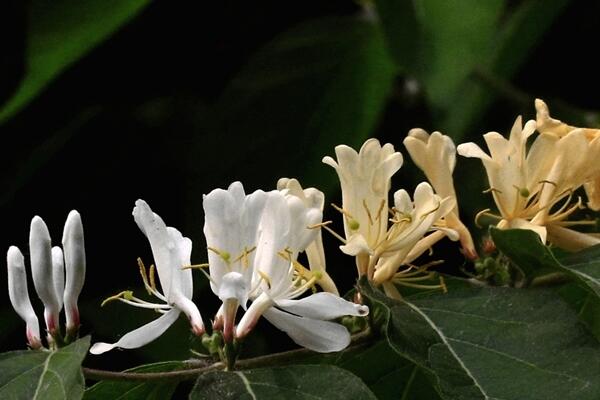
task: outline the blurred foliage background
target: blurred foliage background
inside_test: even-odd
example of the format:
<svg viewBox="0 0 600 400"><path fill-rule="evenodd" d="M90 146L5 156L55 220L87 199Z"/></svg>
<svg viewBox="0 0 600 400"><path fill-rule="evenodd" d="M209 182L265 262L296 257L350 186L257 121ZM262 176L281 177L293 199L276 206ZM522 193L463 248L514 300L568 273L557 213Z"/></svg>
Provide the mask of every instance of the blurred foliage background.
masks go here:
<svg viewBox="0 0 600 400"><path fill-rule="evenodd" d="M273 188L279 176L298 177L305 186L317 186L326 193L329 202L341 202L335 173L319 161L341 142L357 148L369 136L393 143L405 156L405 163L392 186L412 191L423 175L413 167L401 143L410 127L442 131L457 142L481 141L480 135L493 129L506 134L518 114L534 118L533 98L545 98L554 115L575 124L597 125L600 107L596 66L590 59L598 34L599 3L577 0L447 0L303 1L215 2L124 0L8 0L0 4L0 132L3 138L0 174L0 249L15 244L27 253L29 222L34 215L43 216L57 245L69 210L76 208L83 215L88 257L87 281L81 298L83 333L110 341L155 316L114 303L100 309L100 300L123 289L142 290L135 259L140 256L150 264L151 249L130 215L135 200L143 197L168 224L176 227L195 242L192 262L206 262L203 232L202 194L240 179L248 191ZM151 361L188 357L188 327L183 319L167 335L143 349L87 359L85 365L119 369ZM459 159L455 177L463 218L471 227L475 212L489 205L478 161ZM0 295L0 351L25 348L24 325L12 310L5 290ZM338 253L335 240L325 234L329 268L343 291L350 289L355 277L354 262ZM290 347L285 336L264 323L250 340L248 355ZM196 299L207 323L218 306L200 273L195 275ZM465 262L454 244L446 243L437 248L435 257L447 259L446 267L453 270ZM325 218L339 220L338 215L328 207ZM1 273L0 286L6 287L6 274ZM484 233L474 228L476 238Z"/></svg>

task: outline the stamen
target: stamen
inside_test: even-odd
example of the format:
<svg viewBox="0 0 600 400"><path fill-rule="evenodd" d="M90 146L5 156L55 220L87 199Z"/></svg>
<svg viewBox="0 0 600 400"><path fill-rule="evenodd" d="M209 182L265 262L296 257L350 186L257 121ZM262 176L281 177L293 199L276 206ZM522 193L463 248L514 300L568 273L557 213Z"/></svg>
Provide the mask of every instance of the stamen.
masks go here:
<svg viewBox="0 0 600 400"><path fill-rule="evenodd" d="M264 272L260 270L257 270L257 272L263 280L267 283L269 290L271 289L272 283L270 277Z"/></svg>
<svg viewBox="0 0 600 400"><path fill-rule="evenodd" d="M323 227L332 223L334 222L332 221L323 221L323 222L316 224L307 226L308 229L317 229Z"/></svg>
<svg viewBox="0 0 600 400"><path fill-rule="evenodd" d="M123 291L115 295L109 297L102 301L101 306L102 307L106 304L113 301L119 300L122 298L132 298L133 296L133 292L131 291Z"/></svg>
<svg viewBox="0 0 600 400"><path fill-rule="evenodd" d="M345 216L351 219L354 219L354 217L347 211L333 203L331 203L331 206L337 211L341 213Z"/></svg>
<svg viewBox="0 0 600 400"><path fill-rule="evenodd" d="M155 292L157 291L156 287L155 276L155 266L153 265L150 266L149 275L150 287L151 287L153 292Z"/></svg>
<svg viewBox="0 0 600 400"><path fill-rule="evenodd" d="M326 225L321 226L336 238L345 244L347 243L346 239L345 239L338 234Z"/></svg>
<svg viewBox="0 0 600 400"><path fill-rule="evenodd" d="M369 224L372 225L374 224L373 219L365 199L363 199L362 204L367 214L369 220Z"/></svg>
<svg viewBox="0 0 600 400"><path fill-rule="evenodd" d="M488 208L477 213L474 219L475 224L479 229L483 228L483 226L479 224L479 219L483 216L485 216L500 220L502 217L489 212L492 210Z"/></svg>
<svg viewBox="0 0 600 400"><path fill-rule="evenodd" d="M138 265L140 274L142 278L144 285L148 293L148 294L152 294L148 280L148 278L145 266L143 263L142 259L138 257L137 260Z"/></svg>
<svg viewBox="0 0 600 400"><path fill-rule="evenodd" d="M209 267L209 263L200 263L202 264L185 265L181 267L181 270L190 269L200 269Z"/></svg>
<svg viewBox="0 0 600 400"><path fill-rule="evenodd" d="M215 253L221 257L228 265L230 260L231 256L230 253L226 251L222 251L212 247L208 246L207 249Z"/></svg>

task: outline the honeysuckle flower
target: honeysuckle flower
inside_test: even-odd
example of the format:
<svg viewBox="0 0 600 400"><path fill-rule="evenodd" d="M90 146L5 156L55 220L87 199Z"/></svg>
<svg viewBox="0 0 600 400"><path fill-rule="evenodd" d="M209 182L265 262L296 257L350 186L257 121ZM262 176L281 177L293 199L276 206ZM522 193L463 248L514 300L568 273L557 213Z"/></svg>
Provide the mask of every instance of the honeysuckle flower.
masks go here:
<svg viewBox="0 0 600 400"><path fill-rule="evenodd" d="M316 239L308 245L305 251L308 261L310 272L319 276L317 283L324 291L339 295L339 292L334 282L326 271L326 263L321 230L317 230ZM324 193L315 188L311 188L303 189L300 183L296 179L282 178L277 182L277 189L293 196L295 196L302 200L307 207L317 207L322 213L324 206Z"/></svg>
<svg viewBox="0 0 600 400"><path fill-rule="evenodd" d="M600 129L582 128L571 126L557 119L551 117L548 107L545 102L540 99L535 99L537 130L543 135L552 135L561 138L575 131L582 130L589 144L595 143L600 135ZM588 198L588 207L595 211L600 210L600 174L596 174L583 184Z"/></svg>
<svg viewBox="0 0 600 400"><path fill-rule="evenodd" d="M528 121L522 129L520 116L512 128L509 141L494 131L483 135L490 151L489 156L473 143L468 143L458 146L458 153L464 156L480 158L485 166L492 193L500 215L496 216L484 210L483 214L491 216L498 219L497 227L503 229L509 228L530 229L537 233L543 242L547 240L566 248L578 248L582 243L579 233L564 227L579 224L590 224L590 221L565 221L573 212L582 207L580 198L574 205L570 203L574 191L599 173L600 167L596 161L600 153L600 139L588 139L588 131L581 129L572 129L565 134L564 130L553 128L557 134L551 134L553 123L544 119L543 112L538 112L540 123L544 132L535 138L528 149L527 140L536 130L536 121ZM573 235L572 244L565 241L570 231Z"/></svg>
<svg viewBox="0 0 600 400"><path fill-rule="evenodd" d="M435 194L431 186L427 182L422 182L416 187L413 202L406 190L399 190L394 194L393 223L386 235L386 239L380 248L385 249L376 260L371 261L376 262L373 280L375 284L381 284L385 282L395 280L399 283L408 271L403 271L396 277L398 269L403 265L407 266L408 270L414 270L409 264L417 258L434 244L438 240L445 236L457 241L459 236L457 232L444 226L434 225L442 218L451 213L455 206L455 199L450 196L443 198ZM426 236L424 235L433 230L438 231Z"/></svg>
<svg viewBox="0 0 600 400"><path fill-rule="evenodd" d="M410 130L403 142L413 161L424 173L435 190L436 194L444 198L457 198L453 181L453 172L456 162L456 148L451 138L438 132L434 132L430 135L424 129L416 128ZM477 258L477 253L470 233L459 217L458 205L455 201L454 209L444 217L445 225L458 233L465 256L471 259Z"/></svg>
<svg viewBox="0 0 600 400"><path fill-rule="evenodd" d="M324 163L335 168L340 180L342 189L342 208L340 209L344 216L344 226L346 242L341 248L345 254L356 256L359 275L366 274L368 265L368 256L384 237L387 229L388 194L392 175L399 170L403 162L402 154L395 151L393 145L389 144L381 145L377 139L369 139L363 145L358 153L353 149L345 145L340 145L335 148L337 161L328 156L323 158Z"/></svg>
<svg viewBox="0 0 600 400"><path fill-rule="evenodd" d="M299 300L293 300L312 288L319 278L315 274L306 280L304 268L297 263L297 255L316 239L317 232L316 228L323 218L319 205L308 206L299 197L275 191L270 193L260 222L258 242L254 262L254 285L256 289L251 293L252 303L237 326L236 335L240 339L248 334L262 315L279 329L285 332L298 344L309 349L320 352L340 351L350 343L350 336L345 327L329 320L346 315L365 315L369 312L367 307L348 302L333 294L325 292L317 293Z"/></svg>
<svg viewBox="0 0 600 400"><path fill-rule="evenodd" d="M215 329L222 329L225 341L230 342L233 338L235 319L237 311L240 305L245 309L251 288L254 269L254 261L258 232L258 226L268 194L260 190L246 196L241 182L233 182L227 190L216 189L203 197L203 205L205 213L204 233L207 241L211 289L223 303L217 314L214 323Z"/></svg>
<svg viewBox="0 0 600 400"><path fill-rule="evenodd" d="M523 128L521 117L518 117L513 126L508 140L495 131L483 135L491 155L487 155L476 143L467 143L459 145L457 149L458 154L467 157L472 157L481 159L487 174L491 192L500 214L498 228L517 228L534 230L544 242L546 238L546 227L530 222L539 210L537 199L540 191L543 186L544 174L549 169L554 153L554 146L546 140L536 141L527 152L527 139L534 134L536 127L535 121L529 120ZM544 157L545 153L549 156Z"/></svg>
<svg viewBox="0 0 600 400"><path fill-rule="evenodd" d="M99 342L94 344L90 349L91 354L101 354L117 347L127 349L137 348L145 345L156 339L166 331L177 319L182 312L188 317L193 333L199 336L204 333L204 327L199 310L191 300L193 292L192 273L190 269L185 267L190 265L190 258L192 247L191 240L183 236L177 229L167 226L157 214L153 213L147 203L142 200L137 200L133 212L134 219L140 229L149 240L156 265L162 292L154 285L153 268L150 268L150 276L147 275L145 267L140 261L140 270L145 287L149 292L163 303L152 303L136 297L130 292L123 292L106 300L117 300L141 308L152 309L162 314L159 318L128 333L115 343L111 344Z"/></svg>
<svg viewBox="0 0 600 400"><path fill-rule="evenodd" d="M48 335L48 344L55 347L55 338L61 334L59 324L59 316L64 304L69 304L66 311L67 329L66 343L77 336L79 326L79 314L77 310L77 298L84 282L85 276L85 254L81 219L77 211L72 210L65 224L65 231L76 231L77 235L72 235L64 242L64 252L59 246L51 247L51 240L47 226L39 216L35 216L31 221L29 241L30 257L33 283L38 296L44 305L44 318ZM15 310L25 321L27 326L26 332L30 348L42 348L38 320L30 302L27 287L24 257L17 247L11 246L7 253L9 296ZM75 286L72 282L70 288L65 286L65 258L72 271L67 271L67 282L77 281ZM77 259L77 263L72 262Z"/></svg>
<svg viewBox="0 0 600 400"><path fill-rule="evenodd" d="M31 304L28 292L27 281L24 258L20 250L16 246L11 246L7 252L8 284L9 297L13 307L17 313L26 323L26 335L30 348L37 349L42 347L39 326L39 322Z"/></svg>

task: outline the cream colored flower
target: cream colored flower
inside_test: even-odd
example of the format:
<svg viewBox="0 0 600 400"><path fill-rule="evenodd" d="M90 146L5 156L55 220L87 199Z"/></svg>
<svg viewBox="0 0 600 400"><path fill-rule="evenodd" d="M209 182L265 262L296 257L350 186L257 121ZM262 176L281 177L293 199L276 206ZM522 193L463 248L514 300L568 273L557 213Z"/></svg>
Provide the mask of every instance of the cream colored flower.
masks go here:
<svg viewBox="0 0 600 400"><path fill-rule="evenodd" d="M403 265L408 265L426 251L436 242L445 236L458 240L458 232L446 228L434 225L442 218L450 214L455 206L455 200L451 197L442 198L436 194L428 183L422 182L416 187L413 202L406 190L399 190L394 194L393 223L386 235L386 239L380 247L381 251L378 257L372 259L375 268L373 277L373 281L378 284L393 280L399 268ZM428 232L437 230L440 232L425 236Z"/></svg>
<svg viewBox="0 0 600 400"><path fill-rule="evenodd" d="M305 251L310 269L311 274L318 276L317 284L325 291L339 296L339 292L335 284L326 271L326 263L321 230L318 229L315 240L309 244ZM277 189L285 194L297 197L309 208L318 208L322 214L324 206L324 194L316 188L311 188L303 189L300 183L296 179L282 178L277 182Z"/></svg>
<svg viewBox="0 0 600 400"><path fill-rule="evenodd" d="M541 126L541 134L534 138L528 149L527 140L536 130L536 121L528 121L522 128L520 117L516 120L508 140L494 131L483 135L491 155L486 154L474 143L459 144L457 151L461 156L481 158L486 170L491 191L500 215L482 212L499 220L497 227L503 229L509 228L530 229L536 232L544 243L547 240L565 248L573 249L588 245L589 241L583 241L578 233L565 226L590 223L590 221L565 221L573 212L582 207L581 200L571 203L574 191L600 173L600 166L596 161L600 153L600 141L595 138L589 139L589 132L583 129L570 129L553 120L539 107L542 103L538 102L538 121ZM572 231L573 238L570 244L568 238Z"/></svg>
<svg viewBox="0 0 600 400"><path fill-rule="evenodd" d="M350 255L357 256L357 266L361 275L365 273L368 263L368 256L384 238L387 231L388 198L390 187L390 180L393 174L398 171L404 161L401 153L395 151L393 145L389 144L381 145L377 139L369 139L363 145L358 153L353 149L345 145L340 145L335 148L337 161L328 156L323 158L323 162L335 168L340 180L342 189L342 206L341 210L344 215L345 245L340 247L343 252Z"/></svg>
<svg viewBox="0 0 600 400"><path fill-rule="evenodd" d="M600 135L600 129L583 128L579 128L568 125L557 119L551 118L548 107L545 102L540 99L535 99L537 130L544 135L552 135L561 138L576 130L581 130L588 141L591 146ZM588 198L588 207L595 211L600 210L600 174L592 177L583 184Z"/></svg>
<svg viewBox="0 0 600 400"><path fill-rule="evenodd" d="M449 197L457 199L453 181L453 172L456 162L456 148L451 138L438 132L428 134L424 129L416 128L409 131L408 135L403 142L413 161L424 173L435 190L436 194L444 198ZM464 254L471 259L477 258L477 253L470 233L459 217L458 205L455 201L454 209L444 217L444 221L447 227L459 233L460 239Z"/></svg>

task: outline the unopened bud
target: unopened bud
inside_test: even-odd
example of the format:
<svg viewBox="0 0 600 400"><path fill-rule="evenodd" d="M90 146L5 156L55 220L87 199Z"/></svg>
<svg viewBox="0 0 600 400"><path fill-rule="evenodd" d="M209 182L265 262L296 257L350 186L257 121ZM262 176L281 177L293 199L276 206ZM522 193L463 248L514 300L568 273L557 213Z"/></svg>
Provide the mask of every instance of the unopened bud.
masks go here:
<svg viewBox="0 0 600 400"><path fill-rule="evenodd" d="M64 254L66 277L64 296L64 303L66 319L66 326L67 334L72 335L79 329L80 322L77 301L85 281L86 265L83 227L80 215L77 211L72 210L69 214L64 227L62 242L63 246Z"/></svg>
<svg viewBox="0 0 600 400"><path fill-rule="evenodd" d="M28 292L26 272L24 262L24 258L20 250L16 246L11 246L7 253L8 281L8 290L11 303L17 313L26 323L26 336L30 347L36 349L42 346L40 337L39 322L31 304Z"/></svg>
<svg viewBox="0 0 600 400"><path fill-rule="evenodd" d="M38 295L45 307L44 314L47 329L50 334L54 335L59 327L58 326L60 309L55 289L53 271L52 253L50 235L47 227L43 220L39 216L35 216L31 222L29 242L32 276L35 288Z"/></svg>

